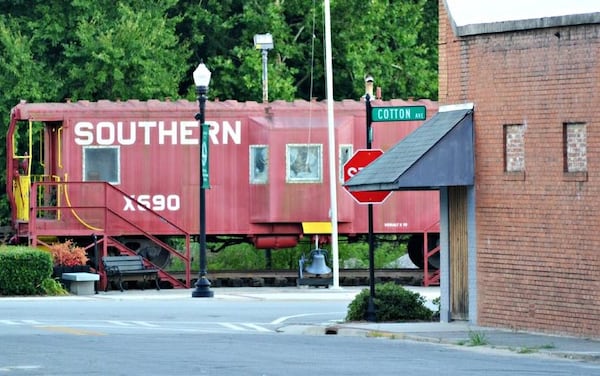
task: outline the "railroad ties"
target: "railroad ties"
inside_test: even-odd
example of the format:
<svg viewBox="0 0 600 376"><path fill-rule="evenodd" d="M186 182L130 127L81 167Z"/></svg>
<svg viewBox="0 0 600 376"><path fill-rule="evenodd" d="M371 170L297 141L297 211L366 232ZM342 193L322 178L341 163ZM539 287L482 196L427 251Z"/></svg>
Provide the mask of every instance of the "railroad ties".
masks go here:
<svg viewBox="0 0 600 376"><path fill-rule="evenodd" d="M208 271L208 277L213 287L274 287L297 286L298 271L290 270L263 270L241 271ZM376 283L383 283L393 281L402 285L421 286L423 281L423 269L401 268L403 269L379 269L375 270ZM342 269L340 272L340 286L364 286L369 285L369 273L368 269ZM184 278L184 273L170 272L173 276L180 279ZM193 279L192 285L196 282Z"/></svg>

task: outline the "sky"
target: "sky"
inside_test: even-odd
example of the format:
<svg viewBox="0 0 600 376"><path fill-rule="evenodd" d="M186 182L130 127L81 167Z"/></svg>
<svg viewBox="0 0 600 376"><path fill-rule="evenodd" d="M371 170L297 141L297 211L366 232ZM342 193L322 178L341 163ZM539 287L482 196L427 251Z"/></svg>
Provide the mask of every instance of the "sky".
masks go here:
<svg viewBox="0 0 600 376"><path fill-rule="evenodd" d="M450 12L457 26L515 20L519 20L587 13L591 13L600 12L600 0L446 0Z"/></svg>

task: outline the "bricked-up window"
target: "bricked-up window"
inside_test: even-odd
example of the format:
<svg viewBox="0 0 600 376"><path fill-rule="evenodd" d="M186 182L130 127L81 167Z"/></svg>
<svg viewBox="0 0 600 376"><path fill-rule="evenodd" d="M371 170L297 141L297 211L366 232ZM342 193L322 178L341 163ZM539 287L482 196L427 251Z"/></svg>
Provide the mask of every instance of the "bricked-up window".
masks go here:
<svg viewBox="0 0 600 376"><path fill-rule="evenodd" d="M563 123L564 147L564 172L573 173L587 172L587 128L585 123Z"/></svg>
<svg viewBox="0 0 600 376"><path fill-rule="evenodd" d="M517 124L515 125L504 125L504 148L505 172L513 173L524 172L525 170L525 144L524 139L525 127L521 124Z"/></svg>

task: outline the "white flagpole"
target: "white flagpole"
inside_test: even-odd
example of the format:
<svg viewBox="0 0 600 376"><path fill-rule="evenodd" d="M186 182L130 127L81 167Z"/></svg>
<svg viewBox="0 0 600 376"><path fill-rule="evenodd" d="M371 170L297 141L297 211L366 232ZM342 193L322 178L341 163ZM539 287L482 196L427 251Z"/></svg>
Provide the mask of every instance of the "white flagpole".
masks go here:
<svg viewBox="0 0 600 376"><path fill-rule="evenodd" d="M333 281L333 288L339 288L339 260L338 237L337 189L336 149L335 142L333 82L331 40L330 1L324 0L325 24L325 46L326 80L327 102L328 124L329 165L330 179L330 211L331 227L332 231L331 235L332 257Z"/></svg>

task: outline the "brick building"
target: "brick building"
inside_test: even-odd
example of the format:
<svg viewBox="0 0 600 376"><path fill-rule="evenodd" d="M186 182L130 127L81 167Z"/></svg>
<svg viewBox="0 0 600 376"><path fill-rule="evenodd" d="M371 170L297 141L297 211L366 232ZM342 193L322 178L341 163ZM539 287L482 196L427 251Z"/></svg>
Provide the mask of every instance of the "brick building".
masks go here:
<svg viewBox="0 0 600 376"><path fill-rule="evenodd" d="M551 8L554 1L530 15L521 13L526 2L512 7L504 2L492 2L512 11L507 18L487 3L456 0L442 0L439 9L439 104L461 104L457 107L441 107L441 123L452 129L444 134L413 133L347 183L350 189L362 190L393 189L439 189L441 205L442 320L464 319L479 325L596 337L600 336L600 110L600 3L562 1L568 10ZM420 176L436 174L457 164L463 165L473 161L473 176L453 180L435 179L419 185L404 184L408 175ZM396 158L408 158L398 154L424 141L430 143L400 169L390 167L391 151L397 149ZM456 127L467 127L457 148L451 140ZM451 147L465 150L450 162L443 158ZM464 116L459 120L447 120L443 111ZM435 164L423 165L425 159L438 161L437 170L427 172L426 167L436 169Z"/></svg>

